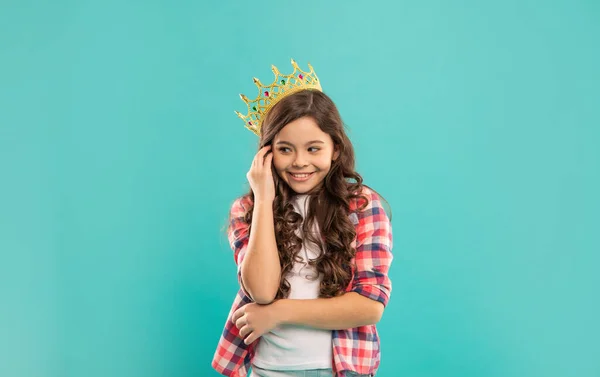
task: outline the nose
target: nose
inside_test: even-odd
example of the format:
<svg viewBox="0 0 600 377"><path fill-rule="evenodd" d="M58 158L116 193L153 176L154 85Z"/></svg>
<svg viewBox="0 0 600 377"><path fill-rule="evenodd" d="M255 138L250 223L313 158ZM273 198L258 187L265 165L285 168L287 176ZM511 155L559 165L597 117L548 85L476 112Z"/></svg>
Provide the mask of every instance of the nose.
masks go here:
<svg viewBox="0 0 600 377"><path fill-rule="evenodd" d="M303 153L297 152L299 153L296 153L293 163L293 166L298 167L302 167L306 165L307 164L306 159Z"/></svg>

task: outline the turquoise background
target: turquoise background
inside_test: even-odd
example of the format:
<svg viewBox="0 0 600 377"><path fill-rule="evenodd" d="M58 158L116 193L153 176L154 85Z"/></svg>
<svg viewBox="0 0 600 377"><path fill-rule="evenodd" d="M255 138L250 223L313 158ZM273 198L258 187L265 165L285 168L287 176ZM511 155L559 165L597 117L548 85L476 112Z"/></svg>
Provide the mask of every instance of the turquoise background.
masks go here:
<svg viewBox="0 0 600 377"><path fill-rule="evenodd" d="M365 2L31 1L1 1L0 14L0 377L216 376L209 364L237 287L234 262L223 231L230 203L247 190L246 174L258 142L233 113L245 109L237 93L255 95L253 75L268 83L272 78L271 63L288 73L292 57L303 67L310 61L343 115L356 150L358 172L392 205L394 236L393 296L379 326L383 351L379 377L480 376L517 377L600 376L599 237L600 141L600 3L596 1L410 1Z"/></svg>

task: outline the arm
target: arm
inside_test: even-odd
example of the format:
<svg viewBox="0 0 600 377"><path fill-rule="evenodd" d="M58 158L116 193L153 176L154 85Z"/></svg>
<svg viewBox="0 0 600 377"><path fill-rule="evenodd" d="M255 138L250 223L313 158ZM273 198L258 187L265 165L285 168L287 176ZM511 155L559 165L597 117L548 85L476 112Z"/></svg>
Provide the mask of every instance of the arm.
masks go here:
<svg viewBox="0 0 600 377"><path fill-rule="evenodd" d="M281 311L279 319L284 323L309 326L322 329L339 330L374 324L380 320L392 290L392 283L388 275L393 258L392 251L392 227L389 219L376 193L370 191L369 202L366 208L357 215L358 223L356 227L356 255L354 259L356 266L350 292L334 298L321 298L310 300L280 300L273 304L278 306L275 310Z"/></svg>
<svg viewBox="0 0 600 377"><path fill-rule="evenodd" d="M230 243L235 252L235 257L238 268L238 276L241 287L252 300L259 304L267 304L272 302L279 287L281 270L274 232L274 223L272 205L272 201L256 201L254 206L251 233L247 224L243 221L245 210L241 199L237 199L232 208L229 235Z"/></svg>
<svg viewBox="0 0 600 377"><path fill-rule="evenodd" d="M307 300L294 300L286 299L275 301L273 310L282 323L300 325L323 329L339 330L374 324L380 320L391 293L391 282L388 273L393 258L392 251L392 231L391 224L375 193L371 195L369 206L358 216L356 254L355 258L356 268L350 292L334 298L322 298Z"/></svg>
<svg viewBox="0 0 600 377"><path fill-rule="evenodd" d="M392 260L392 233L390 221L374 193L370 204L358 215L355 265L354 276L349 291L338 297L301 300L291 299L278 300L269 305L259 305L252 303L242 306L232 315L232 320L239 329L245 343L249 344L280 324L287 323L323 329L332 329L343 330L377 323L389 299L392 287L388 273Z"/></svg>
<svg viewBox="0 0 600 377"><path fill-rule="evenodd" d="M380 320L391 293L391 281L388 274L393 257L392 252L393 242L391 223L376 193L368 191L369 201L367 207L357 214L356 254L354 260L356 265L350 290L341 296L330 298L323 298L308 300L291 300L287 299L276 301L274 310L283 323L295 324L324 329L345 329L374 324Z"/></svg>
<svg viewBox="0 0 600 377"><path fill-rule="evenodd" d="M380 320L383 313L384 306L380 302L369 299L355 292L348 292L341 296L330 298L323 298L303 300L291 299L284 299L276 301L273 305L273 309L277 312L276 316L280 319L279 323L284 324L303 325L313 328L329 330L340 330L375 324Z"/></svg>
<svg viewBox="0 0 600 377"><path fill-rule="evenodd" d="M280 283L281 270L274 230L273 201L255 201L252 223L252 232L251 232L246 255L241 265L241 276L242 282L253 300L257 303L262 304L267 304L273 301L277 293Z"/></svg>
<svg viewBox="0 0 600 377"><path fill-rule="evenodd" d="M380 319L383 311L383 304L362 296L355 292L349 292L337 297L331 298L305 299L282 299L268 305L260 305L253 302L242 306L233 313L231 320L240 331L239 335L244 339L244 344L250 344L263 335L282 324L291 324L329 330L344 330L374 324Z"/></svg>

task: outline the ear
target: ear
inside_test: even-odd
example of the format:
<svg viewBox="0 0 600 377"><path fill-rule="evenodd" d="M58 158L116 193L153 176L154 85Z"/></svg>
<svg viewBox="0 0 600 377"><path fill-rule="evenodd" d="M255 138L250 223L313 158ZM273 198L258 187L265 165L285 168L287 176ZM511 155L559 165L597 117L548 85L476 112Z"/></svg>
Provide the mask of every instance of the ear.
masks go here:
<svg viewBox="0 0 600 377"><path fill-rule="evenodd" d="M340 152L339 148L336 144L334 147L334 151L333 155L332 160L333 161L337 160L338 156L339 158Z"/></svg>

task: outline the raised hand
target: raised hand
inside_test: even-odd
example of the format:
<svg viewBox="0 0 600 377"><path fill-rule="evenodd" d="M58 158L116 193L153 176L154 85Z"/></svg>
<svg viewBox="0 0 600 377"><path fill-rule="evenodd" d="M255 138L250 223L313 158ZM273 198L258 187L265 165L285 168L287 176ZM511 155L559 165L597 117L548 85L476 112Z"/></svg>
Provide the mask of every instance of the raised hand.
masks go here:
<svg viewBox="0 0 600 377"><path fill-rule="evenodd" d="M246 176L249 182L256 201L273 201L275 197L275 186L271 167L272 163L273 154L271 146L269 145L260 149L253 159L252 165Z"/></svg>

